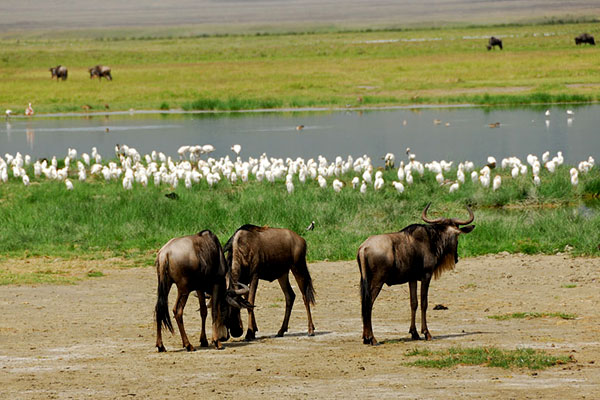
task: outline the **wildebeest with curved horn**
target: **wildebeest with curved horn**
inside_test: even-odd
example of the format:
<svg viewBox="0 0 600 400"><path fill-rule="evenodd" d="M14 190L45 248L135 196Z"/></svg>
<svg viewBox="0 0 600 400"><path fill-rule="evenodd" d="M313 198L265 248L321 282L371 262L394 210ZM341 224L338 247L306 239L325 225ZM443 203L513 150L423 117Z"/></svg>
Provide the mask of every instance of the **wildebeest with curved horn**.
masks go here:
<svg viewBox="0 0 600 400"><path fill-rule="evenodd" d="M287 229L263 227L247 224L239 228L228 241L224 248L234 281L249 284L248 302L254 306L256 292L259 278L271 282L277 279L285 296L286 302L285 316L281 328L276 335L281 337L288 329L289 320L295 298L295 294L289 282L289 271L292 271L303 297L308 319L308 336L314 335L314 327L310 309L310 305L315 303L315 292L306 262L306 243L304 239L294 232ZM252 307L248 309L249 314L247 334L245 340L253 340L258 329Z"/></svg>
<svg viewBox="0 0 600 400"><path fill-rule="evenodd" d="M90 78L91 79L95 77L99 77L99 81L103 77L108 80L112 81L111 68L107 66L100 65L96 65L96 66L89 68Z"/></svg>
<svg viewBox="0 0 600 400"><path fill-rule="evenodd" d="M243 328L239 311L241 307L253 307L241 296L248 293L248 286L231 282L230 271L218 239L210 230L205 230L195 235L173 238L159 250L155 261L158 279L157 302L155 308L157 331L156 346L159 352L166 351L162 341L162 329L163 325L173 333L173 329L168 310L168 297L171 286L175 283L178 291L177 298L173 311L180 333L184 348L191 352L196 349L190 344L184 328L183 319L183 311L190 293L196 291L199 299L202 325L200 344L203 348L208 346L205 329L207 310L205 292L211 296L212 342L219 350L222 346L220 342L229 339L229 331L233 337L242 336ZM236 289L236 285L242 288Z"/></svg>
<svg viewBox="0 0 600 400"><path fill-rule="evenodd" d="M486 44L486 48L489 50L490 50L497 46L502 50L503 48L502 40L493 36L489 39L487 46Z"/></svg>
<svg viewBox="0 0 600 400"><path fill-rule="evenodd" d="M577 45L586 43L591 45L595 45L595 41L593 36L587 33L583 33L575 37L575 44Z"/></svg>
<svg viewBox="0 0 600 400"><path fill-rule="evenodd" d="M371 236L360 245L358 252L357 259L361 277L360 284L363 327L363 343L375 345L377 342L373 334L371 320L373 304L384 284L390 285L409 283L411 312L411 323L409 332L414 340L421 339L415 327L415 316L418 305L417 292L417 281L421 281L421 333L424 333L426 340L430 340L431 336L426 324L426 312L428 304L428 290L431 278L440 276L443 271L452 270L457 260L458 238L461 233L470 233L475 225L469 225L474 219L474 214L468 206L469 217L465 220L443 218L429 219L426 214L431 204L430 202L422 212L422 219L428 224L411 224L399 232Z"/></svg>
<svg viewBox="0 0 600 400"><path fill-rule="evenodd" d="M55 76L57 80L58 83L59 78L63 80L63 81L67 79L68 75L68 69L61 65L57 65L59 66L48 68L51 73L51 78L52 80Z"/></svg>

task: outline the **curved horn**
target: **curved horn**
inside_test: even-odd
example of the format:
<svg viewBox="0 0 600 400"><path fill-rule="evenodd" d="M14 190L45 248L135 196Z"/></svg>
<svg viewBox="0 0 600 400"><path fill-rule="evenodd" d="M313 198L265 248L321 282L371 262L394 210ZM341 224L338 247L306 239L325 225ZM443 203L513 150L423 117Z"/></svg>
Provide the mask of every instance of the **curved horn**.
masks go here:
<svg viewBox="0 0 600 400"><path fill-rule="evenodd" d="M455 224L460 225L466 225L471 223L474 219L474 214L470 207L467 204L466 207L469 213L469 218L466 220L462 221L456 218L452 219Z"/></svg>
<svg viewBox="0 0 600 400"><path fill-rule="evenodd" d="M444 219L442 217L432 220L427 218L427 212L431 204L431 202L427 204L427 205L423 211L421 216L423 220L427 223L428 223L432 224L441 222Z"/></svg>
<svg viewBox="0 0 600 400"><path fill-rule="evenodd" d="M240 295L244 295L248 293L249 293L249 288L248 286L244 284L239 282L236 282L235 281L234 286L236 285L241 287L240 289L236 289L234 290L235 294Z"/></svg>

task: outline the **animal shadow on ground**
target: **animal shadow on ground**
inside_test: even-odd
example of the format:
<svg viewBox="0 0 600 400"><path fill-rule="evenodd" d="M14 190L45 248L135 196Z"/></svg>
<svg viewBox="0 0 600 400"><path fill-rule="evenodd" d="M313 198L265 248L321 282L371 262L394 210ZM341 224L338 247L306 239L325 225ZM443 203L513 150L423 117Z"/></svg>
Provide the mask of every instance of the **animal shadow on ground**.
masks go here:
<svg viewBox="0 0 600 400"><path fill-rule="evenodd" d="M287 333L287 331L282 338L289 337L309 337L306 332ZM271 335L257 336L255 340L270 339L281 339L281 337L279 337L275 334ZM331 334L334 332L328 331L315 331L313 336L318 336ZM245 342L248 343L252 343L250 342Z"/></svg>
<svg viewBox="0 0 600 400"><path fill-rule="evenodd" d="M475 331L473 332L465 332L453 334L439 335L433 335L432 341L462 337L474 335L482 335L491 333L492 332ZM409 337L404 337L397 339L385 339L379 342L380 345L387 344L402 343L406 343L416 341Z"/></svg>
<svg viewBox="0 0 600 400"><path fill-rule="evenodd" d="M223 350L227 350L229 348L237 348L252 344L251 342L241 341L228 341L223 343ZM217 350L212 344L207 347L202 347L198 346L195 346L195 350L193 352L209 351L213 351ZM166 351L169 353L188 352L187 349L182 347L182 348L173 349Z"/></svg>

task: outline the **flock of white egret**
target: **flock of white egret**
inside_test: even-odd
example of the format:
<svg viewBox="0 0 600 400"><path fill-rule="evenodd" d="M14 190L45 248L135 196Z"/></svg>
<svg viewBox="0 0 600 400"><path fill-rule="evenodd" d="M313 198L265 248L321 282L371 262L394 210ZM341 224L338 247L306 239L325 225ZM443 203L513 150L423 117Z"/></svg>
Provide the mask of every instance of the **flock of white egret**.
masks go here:
<svg viewBox="0 0 600 400"><path fill-rule="evenodd" d="M32 165L33 177L38 181L44 179L64 182L66 190L74 190L76 186L73 182L76 176L80 183L88 181L90 176L107 181L120 180L125 190L131 190L136 185L146 187L151 181L155 186L166 185L174 190L182 181L187 189L205 180L211 188L224 178L232 184L254 180L258 182L266 181L273 184L283 181L288 192L293 193L296 185L315 180L322 189L332 188L336 192L343 191L345 186L364 193L370 190L380 190L390 183L400 194L427 170L435 174L436 184L452 193L458 191L468 178L473 182L496 191L502 185L502 177L497 168L510 171L510 175L514 180L520 176L529 177L535 185L541 185L541 173L544 168L552 175L565 161L560 151L552 158L547 150L541 157L529 153L525 162L516 157L503 158L498 166L495 157L489 155L486 166L478 170L472 161L461 162L453 169L454 162L442 160L421 163L407 147L405 160L400 161L397 168L395 154L389 153L383 157L386 170L395 170L397 178L388 183L384 179L383 168L376 168L369 156L364 155L355 159L350 155L344 158L338 156L331 162L322 156L310 160L261 156L244 160L240 157L241 147L238 143L230 147L235 158L227 156L216 159L208 155L215 150L214 145L199 145L181 146L178 151L179 159L174 159L161 152L153 151L149 154L141 155L135 148L124 145L115 147L115 158L105 163L95 147L88 153L78 154L76 149L69 148L64 159L64 167L58 168L57 156L32 162L30 155L7 154L0 158L0 182L8 182L10 174L27 186L32 182L25 167ZM595 160L591 156L586 160L579 162L576 168L570 168L571 185L578 185L579 175L589 172L595 165ZM344 181L349 173L354 175L348 185Z"/></svg>

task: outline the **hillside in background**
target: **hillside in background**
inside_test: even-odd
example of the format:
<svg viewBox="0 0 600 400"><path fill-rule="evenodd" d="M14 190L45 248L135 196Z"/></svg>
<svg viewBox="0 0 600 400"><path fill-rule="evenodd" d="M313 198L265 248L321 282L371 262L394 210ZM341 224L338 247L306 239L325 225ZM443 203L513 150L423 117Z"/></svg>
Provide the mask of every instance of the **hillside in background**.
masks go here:
<svg viewBox="0 0 600 400"><path fill-rule="evenodd" d="M488 0L369 0L164 0L160 1L138 0L104 0L100 1L78 0L3 0L0 4L0 36L33 36L46 32L96 31L96 35L114 35L115 31L145 33L167 32L173 35L172 27L180 27L179 34L190 34L289 30L293 31L376 27L380 28L422 25L475 24L499 24L517 22L542 22L546 20L593 18L600 16L600 3L596 0L506 0L502 1Z"/></svg>

